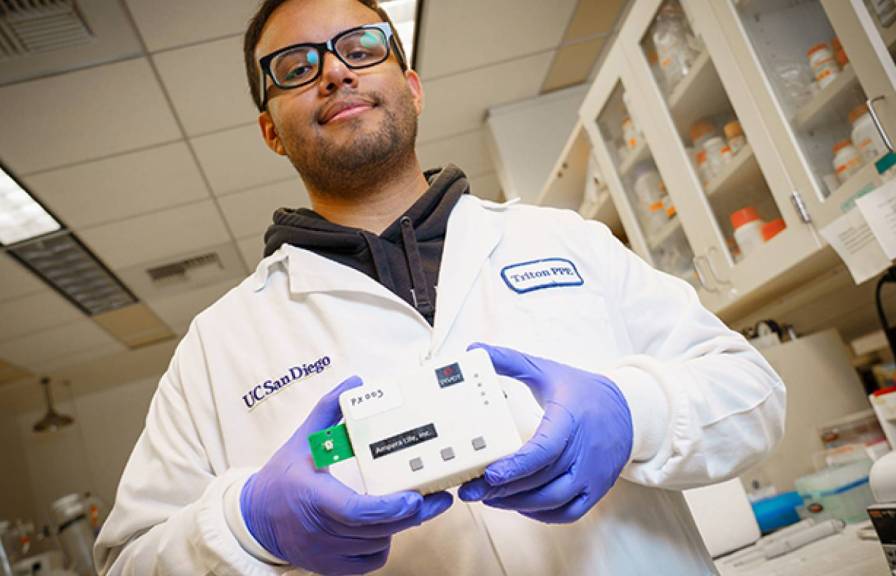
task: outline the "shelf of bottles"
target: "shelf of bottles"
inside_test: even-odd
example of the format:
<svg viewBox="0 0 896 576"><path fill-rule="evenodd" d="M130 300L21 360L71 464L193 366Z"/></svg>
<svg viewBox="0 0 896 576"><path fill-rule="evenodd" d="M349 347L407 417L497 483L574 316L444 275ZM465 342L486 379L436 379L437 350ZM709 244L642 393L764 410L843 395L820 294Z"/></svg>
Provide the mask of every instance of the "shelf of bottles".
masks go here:
<svg viewBox="0 0 896 576"><path fill-rule="evenodd" d="M624 190L627 202L631 207L654 266L666 272L679 277L697 287L697 278L693 266L693 250L685 234L675 208L657 169L650 149L637 122L631 114L627 96L621 83L617 83L610 96L596 119L600 134L609 149L609 153Z"/></svg>
<svg viewBox="0 0 896 576"><path fill-rule="evenodd" d="M669 114L697 175L718 228L725 239L725 248L730 259L736 262L748 256L755 247L773 238L785 225L773 196L719 76L711 55L691 24L686 10L678 0L667 0L660 5L651 25L639 43L652 72L652 76L664 96Z"/></svg>
<svg viewBox="0 0 896 576"><path fill-rule="evenodd" d="M821 201L856 186L849 181L865 177L863 168L884 154L884 146L864 105L866 96L840 40L836 36L829 19L819 0L753 0L735 2L738 15L779 105L789 122L792 133L815 181L817 193ZM882 27L891 48L896 45L896 38L890 38L896 30L896 11L887 28Z"/></svg>

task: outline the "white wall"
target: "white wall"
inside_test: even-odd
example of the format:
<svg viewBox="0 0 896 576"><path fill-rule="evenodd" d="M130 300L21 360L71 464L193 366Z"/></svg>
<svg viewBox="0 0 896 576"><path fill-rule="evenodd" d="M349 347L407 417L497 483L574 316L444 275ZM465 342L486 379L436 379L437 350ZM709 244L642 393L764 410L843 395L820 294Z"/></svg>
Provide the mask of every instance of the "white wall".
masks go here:
<svg viewBox="0 0 896 576"><path fill-rule="evenodd" d="M519 197L522 201L532 203L536 200L573 129L578 117L578 112L587 90L586 85L554 92L524 101L489 109L487 122L492 156L505 197L509 199Z"/></svg>
<svg viewBox="0 0 896 576"><path fill-rule="evenodd" d="M33 521L39 526L51 523L50 506L53 500L68 493L88 491L99 496L111 507L122 471L144 424L150 401L173 350L174 343L170 342L118 358L112 357L78 367L58 376L52 389L57 411L76 418L72 426L50 434L35 434L31 428L45 413L40 385L33 379L0 387L0 461L3 465L0 475L0 520L20 518ZM70 379L71 385L61 384L62 378Z"/></svg>

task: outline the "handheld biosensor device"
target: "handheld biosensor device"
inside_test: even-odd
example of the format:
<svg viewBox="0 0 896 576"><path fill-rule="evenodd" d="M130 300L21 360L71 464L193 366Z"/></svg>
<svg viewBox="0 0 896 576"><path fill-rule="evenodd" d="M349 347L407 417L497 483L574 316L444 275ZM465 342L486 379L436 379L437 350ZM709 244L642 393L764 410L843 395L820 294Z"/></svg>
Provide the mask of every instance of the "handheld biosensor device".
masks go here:
<svg viewBox="0 0 896 576"><path fill-rule="evenodd" d="M316 467L321 468L356 457L366 492L376 496L410 489L426 494L456 486L481 475L489 464L518 450L522 443L503 390L486 351L476 348L448 361L437 362L387 380L369 382L341 394L339 400L345 423L311 434L308 439Z"/></svg>

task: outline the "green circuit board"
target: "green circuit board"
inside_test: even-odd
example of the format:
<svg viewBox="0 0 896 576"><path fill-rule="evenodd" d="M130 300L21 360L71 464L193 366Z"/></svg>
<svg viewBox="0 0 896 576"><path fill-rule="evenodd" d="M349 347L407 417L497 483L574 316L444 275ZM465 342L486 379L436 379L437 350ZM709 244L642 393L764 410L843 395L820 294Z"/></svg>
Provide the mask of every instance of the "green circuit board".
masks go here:
<svg viewBox="0 0 896 576"><path fill-rule="evenodd" d="M354 457L354 453L345 424L341 424L316 432L308 436L308 441L316 469L321 469L336 463Z"/></svg>

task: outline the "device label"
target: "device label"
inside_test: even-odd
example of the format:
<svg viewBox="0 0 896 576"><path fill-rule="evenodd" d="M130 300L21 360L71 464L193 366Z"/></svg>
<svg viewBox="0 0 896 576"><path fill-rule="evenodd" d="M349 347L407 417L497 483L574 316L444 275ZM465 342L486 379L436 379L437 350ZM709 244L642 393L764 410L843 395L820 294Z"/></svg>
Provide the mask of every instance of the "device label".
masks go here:
<svg viewBox="0 0 896 576"><path fill-rule="evenodd" d="M573 262L567 259L555 257L515 264L504 267L501 271L501 276L509 288L520 294L536 290L557 287L583 285L584 281Z"/></svg>
<svg viewBox="0 0 896 576"><path fill-rule="evenodd" d="M434 424L429 424L402 433L371 444L370 445L371 454L374 459L384 456L438 437Z"/></svg>
<svg viewBox="0 0 896 576"><path fill-rule="evenodd" d="M464 382L464 378L458 363L453 363L453 364L436 369L435 373L440 387L443 388Z"/></svg>
<svg viewBox="0 0 896 576"><path fill-rule="evenodd" d="M343 393L345 399L344 404L353 419L360 420L396 408L402 404L402 399L398 387L389 383L383 383L360 387Z"/></svg>

